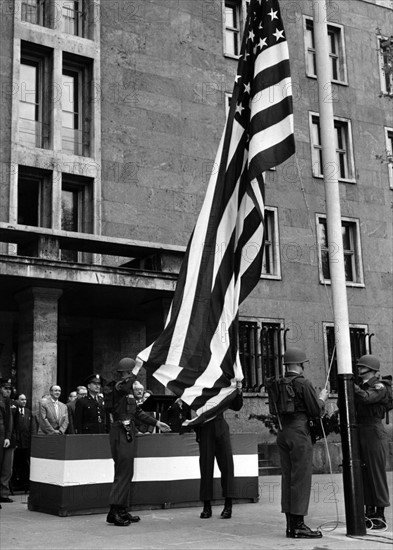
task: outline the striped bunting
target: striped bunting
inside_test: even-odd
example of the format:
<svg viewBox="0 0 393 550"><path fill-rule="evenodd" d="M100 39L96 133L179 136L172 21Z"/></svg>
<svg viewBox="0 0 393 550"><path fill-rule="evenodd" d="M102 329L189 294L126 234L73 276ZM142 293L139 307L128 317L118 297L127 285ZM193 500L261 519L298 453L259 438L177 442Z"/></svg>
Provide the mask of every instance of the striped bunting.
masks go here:
<svg viewBox="0 0 393 550"><path fill-rule="evenodd" d="M264 238L264 189L262 172L287 160L294 152L292 101L288 50L277 0L250 0L240 58L228 118L215 160L215 169L211 175L204 202L183 261L174 297L164 330L154 343L138 354L136 371L143 365L154 377L175 394L179 396L196 411L194 425L210 419L229 406L235 394L236 381L243 378L238 349L238 307L260 280Z"/></svg>

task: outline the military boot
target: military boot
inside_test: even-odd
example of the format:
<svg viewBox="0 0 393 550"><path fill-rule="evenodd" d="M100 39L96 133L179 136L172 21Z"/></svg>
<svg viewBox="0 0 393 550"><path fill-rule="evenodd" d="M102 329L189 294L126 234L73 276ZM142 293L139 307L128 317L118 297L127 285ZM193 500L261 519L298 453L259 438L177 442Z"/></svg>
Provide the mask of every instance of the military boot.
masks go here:
<svg viewBox="0 0 393 550"><path fill-rule="evenodd" d="M230 519L232 515L232 498L226 497L223 511L221 513L221 518L224 519Z"/></svg>
<svg viewBox="0 0 393 550"><path fill-rule="evenodd" d="M375 512L370 519L371 519L372 524L370 528L373 530L386 529L387 525L386 519L384 515L384 507L377 507Z"/></svg>
<svg viewBox="0 0 393 550"><path fill-rule="evenodd" d="M203 519L207 519L211 517L212 515L212 510L210 501L204 501L204 507L202 513L201 511L200 518Z"/></svg>
<svg viewBox="0 0 393 550"><path fill-rule="evenodd" d="M126 526L130 525L131 521L128 517L122 515L123 508L119 506L112 505L109 512L108 513L106 520L109 523L111 523L117 526Z"/></svg>
<svg viewBox="0 0 393 550"><path fill-rule="evenodd" d="M291 526L290 531L289 538L309 538L307 539L321 538L323 533L319 530L312 531L304 522L304 516L299 515L291 514Z"/></svg>

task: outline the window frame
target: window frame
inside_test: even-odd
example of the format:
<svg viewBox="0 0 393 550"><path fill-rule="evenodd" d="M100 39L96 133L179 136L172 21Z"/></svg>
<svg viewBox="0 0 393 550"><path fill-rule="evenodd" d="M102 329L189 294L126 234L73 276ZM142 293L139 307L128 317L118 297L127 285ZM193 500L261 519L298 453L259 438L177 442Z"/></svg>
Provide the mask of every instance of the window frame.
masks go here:
<svg viewBox="0 0 393 550"><path fill-rule="evenodd" d="M94 188L94 180L90 178L63 173L62 172L61 191L60 222L60 227L62 231L82 233L92 233L93 229L94 206L93 202ZM76 193L77 211L77 229L73 230L64 228L63 223L63 192L65 191ZM89 262L91 254L87 254L75 251L70 251L66 249L60 249L60 257L63 261L80 262L84 261Z"/></svg>
<svg viewBox="0 0 393 550"><path fill-rule="evenodd" d="M352 260L352 271L356 276L356 280L346 280L346 286L363 288L365 287L364 280L363 265L361 245L360 224L359 219L345 217L341 217L341 227L348 227L352 229L351 238L353 242L353 249L347 249L346 253L344 249L344 260L350 256ZM328 243L328 247L322 247L321 240L320 226L324 221L326 237L327 233L326 214L316 214L316 234L317 240L318 260L319 282L322 284L331 284L331 279L324 276L323 261L324 254L329 254L330 245Z"/></svg>
<svg viewBox="0 0 393 550"><path fill-rule="evenodd" d="M51 107L52 88L50 85L50 73L52 69L52 58L53 52L48 48L37 47L36 45L28 42L22 41L20 54L19 77L18 118L18 142L22 145L29 148L50 149L52 136L52 116ZM20 106L23 102L33 104L33 102L27 102L22 100L21 95L24 89L22 81L22 66L32 66L36 67L36 97L35 106L36 113L34 121L31 119L26 119L21 116L21 111ZM35 123L35 144L23 139L23 132L21 120L27 120Z"/></svg>
<svg viewBox="0 0 393 550"><path fill-rule="evenodd" d="M261 272L261 279L281 280L281 263L279 230L278 215L278 208L271 206L265 206L265 239L262 271ZM272 237L268 243L266 240L266 225L267 219L266 215L267 211L271 220ZM270 254L269 253L270 260L273 265L273 272L269 273L265 271L266 259L266 251L268 246Z"/></svg>
<svg viewBox="0 0 393 550"><path fill-rule="evenodd" d="M86 11L87 9L86 0L63 0L61 7L61 24L62 32L69 35L74 36L81 38L87 38L87 32ZM65 14L65 9L75 14L74 18L69 17L67 18ZM74 27L74 32L70 32L67 28L68 26L69 29L72 24ZM68 5L74 4L73 8L66 7L67 3Z"/></svg>
<svg viewBox="0 0 393 550"><path fill-rule="evenodd" d="M340 175L334 174L340 182L347 183L356 183L352 133L352 127L351 120L343 117L334 116L334 121L335 135L338 136L337 130L341 129L344 133L345 148L340 147L336 143L336 156L340 156L340 160L345 154L345 166L348 173L348 177L342 177L340 169ZM320 113L309 111L309 126L312 168L312 177L324 179L324 174L320 168L323 167L322 148L320 130ZM341 161L337 161L337 166L341 165ZM317 137L318 143L313 140ZM318 133L314 130L318 127Z"/></svg>
<svg viewBox="0 0 393 550"><path fill-rule="evenodd" d="M26 225L34 227L41 227L48 228L52 227L52 183L51 172L21 165L18 165L18 178L17 182L18 187L17 192L18 199L17 206L17 225ZM37 220L37 224L35 225L28 224L20 222L20 183L23 182L33 182L37 184L38 188L38 197L36 206ZM29 201L29 210L32 210L32 205Z"/></svg>
<svg viewBox="0 0 393 550"><path fill-rule="evenodd" d="M328 22L327 25L329 40L329 53L331 72L331 82L339 85L348 86L347 66L346 59L345 36L345 29L343 25ZM313 22L313 18L309 16L303 16L305 60L306 77L317 79L317 71L315 53L315 42ZM334 79L334 59L337 63L337 69L338 77ZM335 53L331 47L333 36L337 52ZM312 64L310 61L312 58Z"/></svg>
<svg viewBox="0 0 393 550"><path fill-rule="evenodd" d="M69 93L64 84L64 76L74 76L77 83L77 91L74 90L74 102L77 101L77 110L71 111L67 111L64 107L62 102L61 109L62 113L61 136L62 149L65 153L85 157L90 157L93 150L92 135L92 111L91 100L92 94L91 87L93 71L93 60L89 59L81 58L77 56L68 55L63 52L62 77L62 97L67 97L63 94ZM70 128L64 125L64 113L72 113L78 122L78 128ZM74 132L73 141L73 149L64 146L66 139L66 129ZM74 136L78 136L77 141Z"/></svg>
<svg viewBox="0 0 393 550"><path fill-rule="evenodd" d="M252 394L259 393L266 394L265 387L266 379L273 373L267 373L263 363L263 358L261 337L263 329L268 326L277 326L277 335L279 348L274 355L276 364L275 367L275 374L283 375L284 369L282 361L285 343L285 325L283 319L276 319L240 316L239 321L239 354L241 359L243 355L240 342L241 328L240 323L255 325L256 336L254 339L254 349L249 353L253 353L256 358L256 363L254 366L254 372L249 373L249 366L242 364L244 374L245 372L244 384L247 384L247 378L250 377L253 384L245 387L245 393Z"/></svg>
<svg viewBox="0 0 393 550"><path fill-rule="evenodd" d="M378 35L377 38L377 45L378 61L380 80L380 84L381 94L388 96L393 96L393 71L389 76L385 74L384 67L385 66L384 59L384 51L382 46L382 42L390 39L386 36Z"/></svg>
<svg viewBox="0 0 393 550"><path fill-rule="evenodd" d="M21 0L21 21L24 23L32 24L36 25L45 26L46 18L46 0ZM23 17L29 12L34 5L35 7L35 21L28 20L28 19Z"/></svg>
<svg viewBox="0 0 393 550"><path fill-rule="evenodd" d="M367 324L353 324L349 324L351 349L352 369L356 379L357 373L354 367L357 360L361 355L371 353L370 344L370 339L372 335L368 333L369 328ZM334 322L322 322L323 331L324 351L325 374L329 376L330 393L337 396L337 390L334 385L331 373L337 374L337 356L335 353L335 357L332 363L332 367L330 369L331 356L329 348L329 339L328 330L332 331L334 336ZM360 355L354 357L354 338L353 336L356 331L360 331L364 331L364 350L360 352Z"/></svg>
<svg viewBox="0 0 393 550"><path fill-rule="evenodd" d="M239 59L241 47L242 38L243 26L245 19L245 8L244 4L242 0L222 0L222 19L223 41L223 56L234 59ZM236 38L236 42L234 42L236 45L235 49L239 50L237 54L227 51L226 42L227 32L232 32ZM228 7L234 9L236 14L237 20L237 26L233 27L227 26L226 15L226 11Z"/></svg>
<svg viewBox="0 0 393 550"><path fill-rule="evenodd" d="M393 127L385 127L385 134L386 154L387 158L388 176L389 183L390 189L393 189Z"/></svg>

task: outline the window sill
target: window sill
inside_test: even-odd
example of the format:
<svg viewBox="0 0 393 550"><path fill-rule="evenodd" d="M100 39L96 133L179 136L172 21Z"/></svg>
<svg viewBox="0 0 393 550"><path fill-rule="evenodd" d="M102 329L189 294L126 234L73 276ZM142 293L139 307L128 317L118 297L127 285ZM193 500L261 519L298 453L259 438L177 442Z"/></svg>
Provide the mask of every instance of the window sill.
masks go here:
<svg viewBox="0 0 393 550"><path fill-rule="evenodd" d="M339 183L343 183L356 184L356 179L352 178L338 178ZM324 176L320 174L316 174L314 173L312 174L314 178L323 180L324 178Z"/></svg>
<svg viewBox="0 0 393 550"><path fill-rule="evenodd" d="M240 55L235 55L224 52L224 57L236 60L238 61L240 59Z"/></svg>
<svg viewBox="0 0 393 550"><path fill-rule="evenodd" d="M346 287L363 288L365 288L365 284L363 283L359 283L350 281L346 281ZM330 279L326 280L324 279L320 279L320 284L325 285L331 285L331 281Z"/></svg>
<svg viewBox="0 0 393 550"><path fill-rule="evenodd" d="M330 84L334 84L347 87L349 86L349 84L347 80L342 80L344 81L332 79L330 82L332 83ZM310 74L306 73L306 76L311 79L316 80L317 80L317 75Z"/></svg>
<svg viewBox="0 0 393 550"><path fill-rule="evenodd" d="M260 279L275 280L282 280L281 274L279 275L273 275L265 274L261 274L260 277Z"/></svg>

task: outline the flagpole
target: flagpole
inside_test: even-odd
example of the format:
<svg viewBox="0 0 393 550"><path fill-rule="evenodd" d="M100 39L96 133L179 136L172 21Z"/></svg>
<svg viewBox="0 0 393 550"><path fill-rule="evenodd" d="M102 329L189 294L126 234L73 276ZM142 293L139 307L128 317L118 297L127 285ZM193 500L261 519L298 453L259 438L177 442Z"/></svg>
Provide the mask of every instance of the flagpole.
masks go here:
<svg viewBox="0 0 393 550"><path fill-rule="evenodd" d="M354 381L352 367L347 299L343 248L340 203L333 106L327 23L326 18L327 11L326 0L313 0L315 50L316 54L320 125L326 205L327 228L329 247L335 245L335 254L329 253L329 262L333 302L333 312L336 344L338 379L338 394L343 461L343 479L346 519L347 535L366 535L364 512L362 475L359 448L358 430L354 402Z"/></svg>

